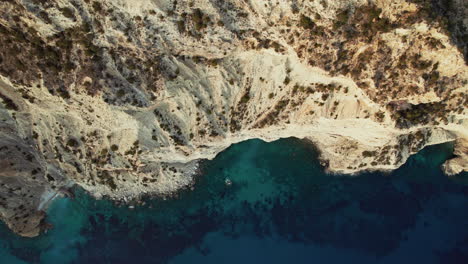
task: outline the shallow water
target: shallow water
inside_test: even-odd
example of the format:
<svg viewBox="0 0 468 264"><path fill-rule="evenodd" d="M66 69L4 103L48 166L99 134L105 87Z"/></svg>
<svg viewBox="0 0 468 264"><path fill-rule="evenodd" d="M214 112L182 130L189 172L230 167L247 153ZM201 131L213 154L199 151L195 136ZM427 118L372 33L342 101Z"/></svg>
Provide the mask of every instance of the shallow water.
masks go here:
<svg viewBox="0 0 468 264"><path fill-rule="evenodd" d="M77 189L77 198L73 201L65 198L56 200L49 209L48 219L55 227L48 233L33 239L20 238L14 235L2 224L0 228L0 263L287 263L434 263L468 263L468 197L467 174L460 175L454 180L442 175L440 164L452 155L453 145L445 144L429 147L410 158L406 165L390 174L368 173L357 176L326 175L318 163L316 150L298 139L284 139L271 143L253 140L234 145L203 166L205 171L197 180L194 191L182 191L177 199L148 201L146 206L134 209L120 208L105 200L95 201L82 191ZM226 185L226 179L231 179L232 185Z"/></svg>

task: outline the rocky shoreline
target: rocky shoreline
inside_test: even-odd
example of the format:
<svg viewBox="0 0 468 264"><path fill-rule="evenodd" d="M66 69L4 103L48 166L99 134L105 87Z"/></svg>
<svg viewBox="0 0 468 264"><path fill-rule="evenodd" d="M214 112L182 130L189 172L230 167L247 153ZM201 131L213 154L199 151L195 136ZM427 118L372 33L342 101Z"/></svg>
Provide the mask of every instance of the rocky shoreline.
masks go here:
<svg viewBox="0 0 468 264"><path fill-rule="evenodd" d="M341 1L283 1L277 4L266 1L148 1L63 1L11 0L0 3L0 179L0 218L18 235L31 237L39 234L44 216L41 204L45 196L73 183L83 188L95 197L119 200L147 194L165 196L191 185L200 160L211 159L232 144L255 138L270 142L281 138L294 137L310 140L321 151L320 159L325 162L330 173L352 174L370 170L392 170L401 166L410 155L429 145L455 141L455 158L446 162L443 168L448 175L468 171L468 117L468 67L465 59L466 43L458 41L465 36L467 5L457 0L457 8L442 12L427 1Z"/></svg>

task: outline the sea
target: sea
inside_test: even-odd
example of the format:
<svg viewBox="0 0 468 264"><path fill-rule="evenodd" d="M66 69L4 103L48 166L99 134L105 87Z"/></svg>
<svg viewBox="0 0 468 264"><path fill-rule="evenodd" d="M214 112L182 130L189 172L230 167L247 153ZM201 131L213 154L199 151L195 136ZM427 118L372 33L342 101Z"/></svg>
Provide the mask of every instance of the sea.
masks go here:
<svg viewBox="0 0 468 264"><path fill-rule="evenodd" d="M39 263L63 264L72 263L131 263L172 263L176 264L193 263L213 264L234 263L248 264L301 263L355 263L468 264L468 173L449 177L443 174L440 167L443 162L453 156L453 142L427 147L413 156L400 168L392 172L368 172L355 175L336 175L326 173L318 160L318 152L310 143L294 138L288 138L269 143L258 140L251 140L236 144L221 153L213 160L203 162L193 188L181 191L173 198L145 198L145 205L132 208L117 205L106 199L96 200L79 187L75 188L76 199L57 198L48 209L47 221L53 224L53 229L35 238L22 238L12 233L4 224L0 223L0 264Z"/></svg>

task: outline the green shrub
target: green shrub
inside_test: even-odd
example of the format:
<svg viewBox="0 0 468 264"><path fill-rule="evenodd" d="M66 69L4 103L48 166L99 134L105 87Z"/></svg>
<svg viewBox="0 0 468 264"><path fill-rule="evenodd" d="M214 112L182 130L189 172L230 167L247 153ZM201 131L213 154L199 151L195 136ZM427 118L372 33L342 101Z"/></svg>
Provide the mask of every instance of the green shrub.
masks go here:
<svg viewBox="0 0 468 264"><path fill-rule="evenodd" d="M368 150L362 152L363 157L372 157L376 155L376 152L374 151L366 151Z"/></svg>
<svg viewBox="0 0 468 264"><path fill-rule="evenodd" d="M19 109L17 105L9 98L1 94L0 95L0 99L2 99L6 109L11 110L18 111Z"/></svg>
<svg viewBox="0 0 468 264"><path fill-rule="evenodd" d="M103 9L101 3L97 1L94 1L92 4L92 6L95 12L101 12Z"/></svg>
<svg viewBox="0 0 468 264"><path fill-rule="evenodd" d="M184 20L180 20L176 22L177 24L178 31L181 33L184 33L185 31L185 22Z"/></svg>
<svg viewBox="0 0 468 264"><path fill-rule="evenodd" d="M74 13L72 9L67 7L63 7L65 8L61 8L60 10L64 16L70 19L75 19L75 17Z"/></svg>
<svg viewBox="0 0 468 264"><path fill-rule="evenodd" d="M247 92L246 94L243 94L245 95L241 98L240 103L244 104L248 102L250 100L250 96Z"/></svg>
<svg viewBox="0 0 468 264"><path fill-rule="evenodd" d="M73 138L70 138L67 143L67 144L69 147L73 147L74 148L78 146L79 144L77 140Z"/></svg>
<svg viewBox="0 0 468 264"><path fill-rule="evenodd" d="M200 31L207 27L208 22L210 21L209 17L204 15L202 11L198 8L192 13L192 20L197 31Z"/></svg>
<svg viewBox="0 0 468 264"><path fill-rule="evenodd" d="M310 29L310 30L314 28L315 24L309 17L302 15L301 16L299 21L299 25L305 29Z"/></svg>

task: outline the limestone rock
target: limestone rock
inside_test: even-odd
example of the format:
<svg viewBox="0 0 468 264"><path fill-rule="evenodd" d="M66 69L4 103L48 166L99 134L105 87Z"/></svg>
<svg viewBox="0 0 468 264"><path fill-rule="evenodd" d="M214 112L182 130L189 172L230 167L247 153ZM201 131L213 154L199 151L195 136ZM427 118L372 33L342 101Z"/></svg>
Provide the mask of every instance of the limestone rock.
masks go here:
<svg viewBox="0 0 468 264"><path fill-rule="evenodd" d="M366 170L392 170L402 165L410 155L428 145L456 141L456 158L447 162L443 169L450 175L467 169L467 137L468 71L466 59L467 9L466 1L456 0L456 7L436 1L412 0L295 1L237 0L214 1L134 0L73 1L9 0L0 3L0 218L19 235L36 236L43 227L44 209L63 187L77 184L95 196L125 201L145 195L169 196L181 188L191 187L200 159L210 159L232 144L255 137L268 141L292 136L309 140L319 148L322 160L329 172L351 174Z"/></svg>

